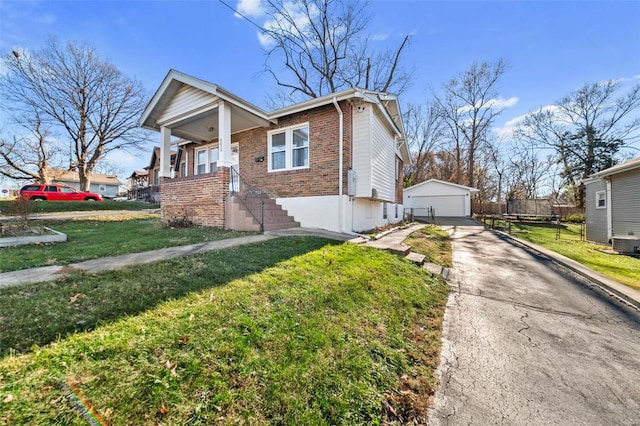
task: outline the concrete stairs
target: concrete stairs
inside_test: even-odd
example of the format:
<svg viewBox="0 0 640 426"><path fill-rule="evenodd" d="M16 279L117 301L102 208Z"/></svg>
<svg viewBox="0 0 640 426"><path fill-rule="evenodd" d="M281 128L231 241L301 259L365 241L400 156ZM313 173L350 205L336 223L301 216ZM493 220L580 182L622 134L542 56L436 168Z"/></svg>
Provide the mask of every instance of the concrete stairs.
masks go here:
<svg viewBox="0 0 640 426"><path fill-rule="evenodd" d="M237 196L231 196L226 200L225 228L230 229L244 231L260 231L260 225L243 204ZM287 211L273 199L266 197L262 199L264 206L263 231L272 231L300 227L300 223L295 221L293 217L288 215Z"/></svg>

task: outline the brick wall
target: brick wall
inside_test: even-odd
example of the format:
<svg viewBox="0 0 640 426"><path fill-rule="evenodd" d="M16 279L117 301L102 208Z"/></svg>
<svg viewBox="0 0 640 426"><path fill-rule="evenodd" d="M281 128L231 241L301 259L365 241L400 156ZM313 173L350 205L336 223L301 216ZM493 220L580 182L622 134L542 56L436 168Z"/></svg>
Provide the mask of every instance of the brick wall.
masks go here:
<svg viewBox="0 0 640 426"><path fill-rule="evenodd" d="M269 193L273 196L282 197L338 195L339 123L339 116L333 104L278 119L278 125L273 125L268 129L260 128L238 134L232 136L232 142L238 142L240 150L240 173L251 186ZM268 172L267 131L286 127L305 122L309 122L309 168L300 170ZM346 193L346 175L351 163L352 118L351 103L339 102L344 114L343 175L343 193ZM256 157L264 157L264 162L255 162Z"/></svg>
<svg viewBox="0 0 640 426"><path fill-rule="evenodd" d="M186 217L198 225L217 227L224 227L224 200L229 191L229 169L225 167L220 167L217 172L200 175L175 178L174 179L162 178L161 183L161 217L164 224L174 218Z"/></svg>

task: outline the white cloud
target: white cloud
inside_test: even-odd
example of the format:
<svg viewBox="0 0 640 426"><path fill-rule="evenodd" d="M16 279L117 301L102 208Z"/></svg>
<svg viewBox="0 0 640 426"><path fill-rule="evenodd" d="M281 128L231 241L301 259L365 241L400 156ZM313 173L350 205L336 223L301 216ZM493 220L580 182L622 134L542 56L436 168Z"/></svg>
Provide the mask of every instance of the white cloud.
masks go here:
<svg viewBox="0 0 640 426"><path fill-rule="evenodd" d="M51 24L57 21L57 17L53 14L49 13L46 13L36 18L36 22L40 24Z"/></svg>
<svg viewBox="0 0 640 426"><path fill-rule="evenodd" d="M479 108L489 108L502 109L510 107L516 105L519 99L516 97L512 97L508 99L504 99L500 97L495 99L491 99L487 101L482 104L478 103L477 106ZM472 110L472 106L465 106L458 109L458 113L466 113Z"/></svg>
<svg viewBox="0 0 640 426"><path fill-rule="evenodd" d="M285 31L293 33L299 32L304 33L309 28L310 20L310 16L293 2L286 2L282 5L287 15L276 14L270 19L265 22L263 26L267 33L258 33L258 38L260 43L265 49L274 46L274 39L268 35L268 31ZM309 13L312 17L320 11L313 5L309 5Z"/></svg>
<svg viewBox="0 0 640 426"><path fill-rule="evenodd" d="M236 17L243 18L239 14L250 17L260 17L264 15L265 11L264 7L261 0L239 0L236 9L238 13L235 14Z"/></svg>
<svg viewBox="0 0 640 426"><path fill-rule="evenodd" d="M496 127L494 131L500 139L504 140L508 140L513 139L515 132L524 122L526 118L530 113L545 112L557 113L559 111L559 107L555 105L547 105L529 113L522 115L516 117L512 119L507 121L502 127ZM559 117L557 121L561 121Z"/></svg>
<svg viewBox="0 0 640 426"><path fill-rule="evenodd" d="M383 41L389 38L389 34L387 33L384 34L374 34L371 39L373 41Z"/></svg>
<svg viewBox="0 0 640 426"><path fill-rule="evenodd" d="M486 105L487 108L507 108L516 105L519 100L517 97L512 97L508 99L498 98L489 100Z"/></svg>

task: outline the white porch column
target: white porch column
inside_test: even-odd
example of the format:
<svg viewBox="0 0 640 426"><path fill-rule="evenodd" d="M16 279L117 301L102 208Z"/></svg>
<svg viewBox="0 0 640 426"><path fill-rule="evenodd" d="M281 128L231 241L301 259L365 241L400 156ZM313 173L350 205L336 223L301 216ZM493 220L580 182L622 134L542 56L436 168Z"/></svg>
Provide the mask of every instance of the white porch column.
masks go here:
<svg viewBox="0 0 640 426"><path fill-rule="evenodd" d="M171 153L171 129L167 127L162 126L160 130L160 162L159 177L171 177L171 167L170 163Z"/></svg>
<svg viewBox="0 0 640 426"><path fill-rule="evenodd" d="M218 128L219 158L218 165L228 167L232 166L231 155L231 109L230 105L224 102L220 102L218 109Z"/></svg>

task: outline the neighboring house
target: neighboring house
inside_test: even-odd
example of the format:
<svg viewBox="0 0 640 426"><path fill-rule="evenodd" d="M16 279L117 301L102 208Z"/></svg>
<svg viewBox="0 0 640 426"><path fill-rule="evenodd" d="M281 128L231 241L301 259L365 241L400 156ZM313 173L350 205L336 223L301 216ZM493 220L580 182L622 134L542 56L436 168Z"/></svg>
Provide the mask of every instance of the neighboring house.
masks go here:
<svg viewBox="0 0 640 426"><path fill-rule="evenodd" d="M618 165L614 166L592 175L583 181L586 191L585 209L586 219L586 236L587 240L605 244L612 244L614 250L620 252L631 252L640 253L640 157Z"/></svg>
<svg viewBox="0 0 640 426"><path fill-rule="evenodd" d="M430 179L404 189L403 196L404 207L412 210L413 217L427 217L433 215L437 217L466 217L471 216L471 197L473 193L477 193L478 189L435 179Z"/></svg>
<svg viewBox="0 0 640 426"><path fill-rule="evenodd" d="M148 170L135 170L129 177L127 183L127 190L130 190L134 188L143 188L149 186L149 174Z"/></svg>
<svg viewBox="0 0 640 426"><path fill-rule="evenodd" d="M113 175L108 175L93 173L90 179L90 185L88 191L91 192L98 193L106 198L115 198L118 194L121 183L117 177ZM75 171L61 170L57 169L52 172L51 183L63 183L81 190L79 182L80 182L78 173Z"/></svg>
<svg viewBox="0 0 640 426"><path fill-rule="evenodd" d="M160 175L160 147L154 147L149 164L143 171L134 171L129 178L128 186L127 199L140 200L157 203L160 201L159 189ZM177 151L171 151L170 168L170 176L175 177L174 167L177 154Z"/></svg>
<svg viewBox="0 0 640 426"><path fill-rule="evenodd" d="M237 229L274 229L298 225L341 232L362 231L402 220L402 166L410 161L397 96L354 88L273 111L267 112L214 84L171 70L153 97L139 121L142 127L160 132L159 169L163 221L185 216L199 224ZM171 169L171 147L177 147L174 178Z"/></svg>

